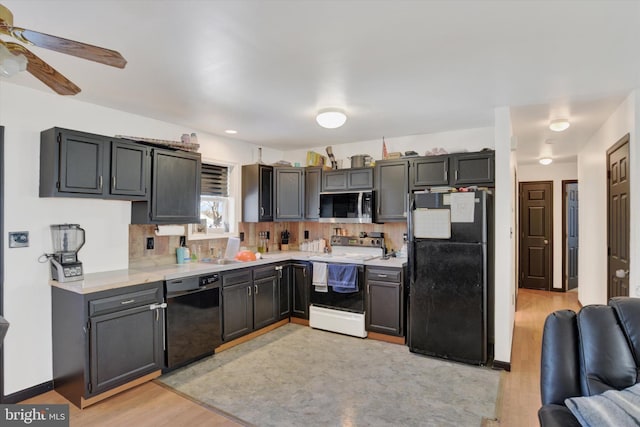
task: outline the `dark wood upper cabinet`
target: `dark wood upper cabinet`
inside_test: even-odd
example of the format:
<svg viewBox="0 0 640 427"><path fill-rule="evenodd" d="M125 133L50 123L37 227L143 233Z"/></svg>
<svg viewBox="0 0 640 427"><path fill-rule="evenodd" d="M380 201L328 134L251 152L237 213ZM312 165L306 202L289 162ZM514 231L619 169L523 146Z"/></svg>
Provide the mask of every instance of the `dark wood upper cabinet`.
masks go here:
<svg viewBox="0 0 640 427"><path fill-rule="evenodd" d="M367 167L369 168L361 168L343 169L326 171L322 171L322 191L336 191L363 190L372 189L374 184L373 179L373 168Z"/></svg>
<svg viewBox="0 0 640 427"><path fill-rule="evenodd" d="M305 172L304 168L295 167L291 168L287 167L281 168L275 168L275 186L276 204L275 221L296 221L304 219L305 196Z"/></svg>
<svg viewBox="0 0 640 427"><path fill-rule="evenodd" d="M319 196L321 189L322 180L321 175L322 167L307 167L305 173L305 196L304 198L305 202L304 217L308 220L318 220L320 211L319 200Z"/></svg>
<svg viewBox="0 0 640 427"><path fill-rule="evenodd" d="M494 151L480 151L482 152L462 153L447 155L421 157L413 158L410 164L410 174L411 190L420 190L435 186L467 186L471 185L494 186Z"/></svg>
<svg viewBox="0 0 640 427"><path fill-rule="evenodd" d="M375 218L376 222L404 222L407 218L407 195L409 191L409 165L407 160L386 160L377 162L375 166L375 180L377 184L376 188L375 201L376 207Z"/></svg>
<svg viewBox="0 0 640 427"><path fill-rule="evenodd" d="M242 217L244 222L268 222L274 220L274 170L272 166L258 164L242 165Z"/></svg>
<svg viewBox="0 0 640 427"><path fill-rule="evenodd" d="M40 197L84 197L129 200L145 200L148 195L149 163L149 148L143 145L98 135L59 128L52 128L41 133L40 158Z"/></svg>
<svg viewBox="0 0 640 427"><path fill-rule="evenodd" d="M145 223L172 224L198 223L200 219L201 158L199 153L184 152L157 148L153 148L151 156L151 192L149 201L132 203L132 223L137 224Z"/></svg>

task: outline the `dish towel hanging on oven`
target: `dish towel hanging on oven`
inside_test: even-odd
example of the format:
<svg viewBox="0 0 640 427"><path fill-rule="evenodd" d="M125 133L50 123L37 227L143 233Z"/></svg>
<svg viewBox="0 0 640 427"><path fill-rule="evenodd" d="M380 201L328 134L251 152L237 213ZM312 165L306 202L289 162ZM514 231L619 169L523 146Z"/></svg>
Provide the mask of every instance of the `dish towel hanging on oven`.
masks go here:
<svg viewBox="0 0 640 427"><path fill-rule="evenodd" d="M327 264L320 262L312 262L313 273L312 278L312 283L316 292L322 292L324 293L328 292L327 279Z"/></svg>
<svg viewBox="0 0 640 427"><path fill-rule="evenodd" d="M328 286L331 286L334 292L341 293L352 293L358 291L358 286L357 265L349 264L328 264Z"/></svg>

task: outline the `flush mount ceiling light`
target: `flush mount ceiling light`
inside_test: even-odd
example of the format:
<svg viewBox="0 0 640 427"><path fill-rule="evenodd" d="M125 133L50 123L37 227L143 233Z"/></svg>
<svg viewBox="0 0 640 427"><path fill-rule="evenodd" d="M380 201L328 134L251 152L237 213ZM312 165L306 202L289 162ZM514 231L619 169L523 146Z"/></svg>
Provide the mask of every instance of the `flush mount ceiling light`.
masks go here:
<svg viewBox="0 0 640 427"><path fill-rule="evenodd" d="M551 159L553 158L545 157L539 159L539 163L542 165L546 165L544 166L551 164L553 160Z"/></svg>
<svg viewBox="0 0 640 427"><path fill-rule="evenodd" d="M345 113L341 110L331 108L333 109L328 109L320 110L317 115L316 118L317 123L322 127L330 129L340 128L346 121L347 117Z"/></svg>
<svg viewBox="0 0 640 427"><path fill-rule="evenodd" d="M225 133L230 134L237 134L237 131L233 129L228 129L224 131Z"/></svg>
<svg viewBox="0 0 640 427"><path fill-rule="evenodd" d="M549 129L556 132L561 132L569 128L570 124L568 120L566 119L555 119L557 120L552 120L549 125Z"/></svg>

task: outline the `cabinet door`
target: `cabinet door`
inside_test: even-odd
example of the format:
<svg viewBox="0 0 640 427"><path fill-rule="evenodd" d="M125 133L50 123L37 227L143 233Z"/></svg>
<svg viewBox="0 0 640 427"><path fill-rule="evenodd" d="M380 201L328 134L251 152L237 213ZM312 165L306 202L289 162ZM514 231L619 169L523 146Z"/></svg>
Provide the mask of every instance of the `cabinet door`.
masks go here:
<svg viewBox="0 0 640 427"><path fill-rule="evenodd" d="M347 174L346 170L333 170L331 171L322 171L322 191L340 191L347 190Z"/></svg>
<svg viewBox="0 0 640 427"><path fill-rule="evenodd" d="M253 303L254 325L254 329L259 329L275 322L278 310L278 279L275 275L253 281Z"/></svg>
<svg viewBox="0 0 640 427"><path fill-rule="evenodd" d="M291 307L291 265L281 265L275 268L278 268L279 294L279 320L290 317Z"/></svg>
<svg viewBox="0 0 640 427"><path fill-rule="evenodd" d="M273 221L274 217L273 204L274 193L273 189L274 185L273 176L273 168L271 167L259 165L259 204L258 208L259 210L258 221Z"/></svg>
<svg viewBox="0 0 640 427"><path fill-rule="evenodd" d="M152 191L152 199L151 220L159 222L198 223L200 215L200 189L201 167L200 156L194 153L178 152L158 149L154 149L153 156Z"/></svg>
<svg viewBox="0 0 640 427"><path fill-rule="evenodd" d="M103 148L106 140L96 135L84 134L73 132L60 132L59 137L60 145L59 192L94 194L102 194L104 186L103 179L104 157Z"/></svg>
<svg viewBox="0 0 640 427"><path fill-rule="evenodd" d="M321 189L321 168L307 168L305 174L305 207L304 211L305 219L316 220L319 218L320 209L319 202L319 196Z"/></svg>
<svg viewBox="0 0 640 427"><path fill-rule="evenodd" d="M494 151L464 154L459 154L452 156L454 173L452 180L451 185L476 185L481 184L490 186L494 185Z"/></svg>
<svg viewBox="0 0 640 427"><path fill-rule="evenodd" d="M449 156L433 156L413 160L411 164L411 189L423 189L432 186L444 186L449 185Z"/></svg>
<svg viewBox="0 0 640 427"><path fill-rule="evenodd" d="M223 341L230 341L246 334L253 330L253 303L252 288L250 283L246 282L222 288L223 327Z"/></svg>
<svg viewBox="0 0 640 427"><path fill-rule="evenodd" d="M309 319L309 294L311 283L311 277L309 265L305 263L293 263L291 267L292 269L292 292L293 296L292 301L292 316L305 319Z"/></svg>
<svg viewBox="0 0 640 427"><path fill-rule="evenodd" d="M120 141L111 141L111 149L110 194L114 195L133 196L139 196L143 198L147 195L148 179L148 165L149 161L148 150L147 146Z"/></svg>
<svg viewBox="0 0 640 427"><path fill-rule="evenodd" d="M275 219L285 221L304 219L304 169L300 168L275 168L275 175L276 213Z"/></svg>
<svg viewBox="0 0 640 427"><path fill-rule="evenodd" d="M362 169L356 169L348 170L348 178L347 187L349 190L354 189L356 190L371 189L373 188L373 168L364 168Z"/></svg>
<svg viewBox="0 0 640 427"><path fill-rule="evenodd" d="M376 222L402 222L406 221L407 213L408 176L409 171L408 162L404 160L379 162L375 167L376 181L378 183L376 195Z"/></svg>
<svg viewBox="0 0 640 427"><path fill-rule="evenodd" d="M88 391L90 395L97 394L146 374L162 368L163 364L163 338L164 310L158 309L152 310L147 305L126 310L120 311L90 318L90 381Z"/></svg>
<svg viewBox="0 0 640 427"><path fill-rule="evenodd" d="M402 334L401 307L401 287L400 283L396 283L376 281L367 281L366 310L366 330L376 332L398 336Z"/></svg>

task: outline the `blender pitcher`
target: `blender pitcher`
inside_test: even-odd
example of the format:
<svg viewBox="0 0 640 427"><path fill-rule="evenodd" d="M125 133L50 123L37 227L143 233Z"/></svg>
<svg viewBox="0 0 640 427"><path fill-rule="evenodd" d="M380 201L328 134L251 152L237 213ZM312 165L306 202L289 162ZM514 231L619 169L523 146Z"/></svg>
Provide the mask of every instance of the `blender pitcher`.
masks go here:
<svg viewBox="0 0 640 427"><path fill-rule="evenodd" d="M52 278L61 282L83 280L82 263L77 260L77 253L85 243L85 230L77 224L60 224L50 226L54 253L51 259L52 267Z"/></svg>

